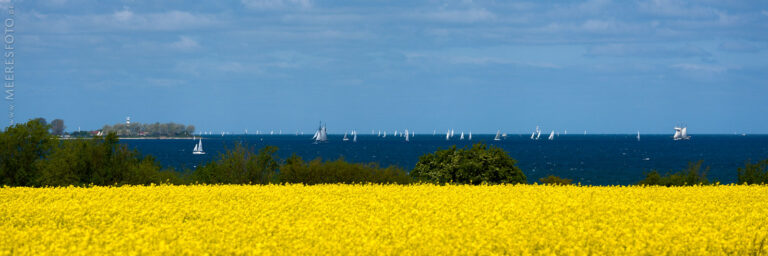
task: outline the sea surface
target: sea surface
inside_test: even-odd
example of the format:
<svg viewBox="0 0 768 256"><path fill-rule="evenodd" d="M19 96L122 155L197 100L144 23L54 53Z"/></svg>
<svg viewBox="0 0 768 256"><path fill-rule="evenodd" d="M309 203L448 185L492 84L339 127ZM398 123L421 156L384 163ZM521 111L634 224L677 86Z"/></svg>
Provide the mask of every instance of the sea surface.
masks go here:
<svg viewBox="0 0 768 256"><path fill-rule="evenodd" d="M481 142L503 148L512 156L531 182L548 175L555 175L571 179L582 184L599 185L624 185L633 184L644 178L644 173L654 169L662 173L681 170L691 162L703 160L703 166L711 167L707 177L725 183L737 182L737 168L743 167L746 162L768 159L768 135L692 135L691 140L673 141L670 135L643 135L638 142L636 135L560 135L551 140L530 140L529 135L513 134L500 141L493 141L494 135L487 134L483 135L474 134L471 141L458 139L458 135L448 142L443 135L417 134L406 143L402 137L389 136L385 138L371 135L359 135L356 143L342 140L343 135L329 135L329 142L317 144L313 143L310 136L282 135L232 135L203 137L204 155L193 155L192 150L197 141L180 139L174 140L149 139L143 140L120 140L123 144L155 157L163 166L180 170L193 169L217 158L222 153L240 143L256 151L267 145L279 147L278 154L283 159L294 153L308 161L318 157L327 160L334 160L342 157L349 162L377 162L382 166L397 165L408 171L414 167L420 156L453 146L468 147L475 143Z"/></svg>

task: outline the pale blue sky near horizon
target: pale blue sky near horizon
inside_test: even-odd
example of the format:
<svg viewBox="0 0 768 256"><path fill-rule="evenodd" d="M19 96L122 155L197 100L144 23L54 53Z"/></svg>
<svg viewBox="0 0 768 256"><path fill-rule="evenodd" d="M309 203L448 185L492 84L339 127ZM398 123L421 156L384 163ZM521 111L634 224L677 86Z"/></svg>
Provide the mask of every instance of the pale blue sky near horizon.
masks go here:
<svg viewBox="0 0 768 256"><path fill-rule="evenodd" d="M331 132L409 129L422 133L451 129L493 134L498 129L513 133L529 133L538 125L544 129L580 133L672 133L673 125L685 123L692 133L768 133L768 1L619 1L599 0L577 1L445 1L429 0L395 1L253 0L229 1L176 1L14 0L16 33L16 122L38 117L64 119L69 131L97 129L106 124L121 123L128 115L136 122L173 122L196 125L198 131L229 132L282 130L290 134L299 129L309 134L322 119ZM0 0L4 15L11 2Z"/></svg>

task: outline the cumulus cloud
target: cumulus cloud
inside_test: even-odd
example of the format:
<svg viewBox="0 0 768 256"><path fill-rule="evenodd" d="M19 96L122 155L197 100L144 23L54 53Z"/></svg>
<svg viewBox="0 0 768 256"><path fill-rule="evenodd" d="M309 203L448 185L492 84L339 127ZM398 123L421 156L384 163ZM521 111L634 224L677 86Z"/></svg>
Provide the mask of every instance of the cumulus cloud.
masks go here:
<svg viewBox="0 0 768 256"><path fill-rule="evenodd" d="M312 7L312 0L241 0L242 4L248 8L257 9L273 9L296 8L300 8L304 9Z"/></svg>

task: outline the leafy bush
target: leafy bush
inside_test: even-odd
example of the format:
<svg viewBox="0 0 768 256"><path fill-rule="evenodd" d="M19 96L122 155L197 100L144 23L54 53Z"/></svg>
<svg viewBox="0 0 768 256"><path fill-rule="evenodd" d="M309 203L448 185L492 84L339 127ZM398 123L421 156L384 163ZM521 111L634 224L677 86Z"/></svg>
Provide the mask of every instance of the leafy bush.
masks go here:
<svg viewBox="0 0 768 256"><path fill-rule="evenodd" d="M744 169L738 167L738 184L768 184L768 159L756 162L756 164L746 163Z"/></svg>
<svg viewBox="0 0 768 256"><path fill-rule="evenodd" d="M458 149L454 146L445 150L439 150L432 154L427 154L421 157L410 175L414 178L422 181L443 183L450 182L466 184L476 184L487 183L491 184L506 183L526 183L526 177L523 173L516 165L516 160L512 158L502 149L494 146L488 147L482 143L478 143L469 148Z"/></svg>
<svg viewBox="0 0 768 256"><path fill-rule="evenodd" d="M44 159L40 159L35 162L35 167L40 171L36 181L36 185L47 186L86 185L91 184L98 185L131 184L136 185L167 182L179 184L181 180L176 172L169 170L163 171L157 162L150 156L141 158L138 152L118 143L118 138L113 132L104 137L95 137L89 140L82 139L64 140Z"/></svg>
<svg viewBox="0 0 768 256"><path fill-rule="evenodd" d="M702 160L695 163L689 162L687 168L672 174L668 173L664 176L660 175L658 171L654 170L646 174L646 178L638 182L638 185L649 185L672 186L681 186L704 185L710 184L709 180L705 177L711 168L707 167L704 171L701 171Z"/></svg>
<svg viewBox="0 0 768 256"><path fill-rule="evenodd" d="M552 175L542 178L538 179L541 184L563 185L568 185L572 184L573 179L567 179Z"/></svg>
<svg viewBox="0 0 768 256"><path fill-rule="evenodd" d="M198 182L213 184L267 184L275 181L276 176L276 172L279 166L278 159L275 154L278 148L273 146L267 146L263 148L255 154L250 150L238 143L233 150L228 150L219 156L217 160L206 164L193 172L192 179Z"/></svg>
<svg viewBox="0 0 768 256"><path fill-rule="evenodd" d="M294 154L286 160L280 169L280 181L286 183L320 184L331 183L338 183L351 184L355 183L402 184L409 184L411 180L404 170L392 166L385 168L380 168L376 163L363 164L346 162L341 158L334 161L322 161L319 157L307 163L301 158Z"/></svg>
<svg viewBox="0 0 768 256"><path fill-rule="evenodd" d="M34 185L35 180L38 175L38 171L34 165L34 162L44 157L56 145L57 139L49 133L49 125L44 124L44 120L37 119L22 123L18 123L10 127L7 127L4 132L0 132L0 184L15 186L30 186Z"/></svg>

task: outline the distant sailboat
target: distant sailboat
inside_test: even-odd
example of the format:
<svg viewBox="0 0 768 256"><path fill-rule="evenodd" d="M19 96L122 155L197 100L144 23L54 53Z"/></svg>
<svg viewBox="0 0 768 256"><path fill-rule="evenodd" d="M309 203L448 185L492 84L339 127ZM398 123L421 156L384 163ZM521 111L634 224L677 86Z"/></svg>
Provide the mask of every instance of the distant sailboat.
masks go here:
<svg viewBox="0 0 768 256"><path fill-rule="evenodd" d="M454 135L454 131L452 128L450 132L450 137L453 137Z"/></svg>
<svg viewBox="0 0 768 256"><path fill-rule="evenodd" d="M387 136L386 130L385 132L384 130L382 138L386 138Z"/></svg>
<svg viewBox="0 0 768 256"><path fill-rule="evenodd" d="M636 135L637 141L640 141L640 133L641 132L637 131L637 137Z"/></svg>
<svg viewBox="0 0 768 256"><path fill-rule="evenodd" d="M468 140L471 141L472 139L472 132L470 131L468 136Z"/></svg>
<svg viewBox="0 0 768 256"><path fill-rule="evenodd" d="M323 142L327 142L327 130L325 125L321 123L318 129L314 135L312 139L317 143Z"/></svg>
<svg viewBox="0 0 768 256"><path fill-rule="evenodd" d="M404 133L406 143L407 142L409 142L409 132L407 128Z"/></svg>
<svg viewBox="0 0 768 256"><path fill-rule="evenodd" d="M686 140L690 139L690 136L687 135L687 127L680 127L676 126L675 128L674 126L675 133L673 136L673 140Z"/></svg>
<svg viewBox="0 0 768 256"><path fill-rule="evenodd" d="M196 144L193 150L193 154L196 155L201 155L206 153L203 151L202 138L200 138L199 141L200 142Z"/></svg>
<svg viewBox="0 0 768 256"><path fill-rule="evenodd" d="M461 132L459 140L464 140L464 134L465 133Z"/></svg>
<svg viewBox="0 0 768 256"><path fill-rule="evenodd" d="M554 140L555 133L554 130L552 130L548 138L548 140Z"/></svg>
<svg viewBox="0 0 768 256"><path fill-rule="evenodd" d="M541 133L541 131L538 125L536 128L536 135L535 140L539 140Z"/></svg>
<svg viewBox="0 0 768 256"><path fill-rule="evenodd" d="M533 140L535 139L535 132L532 132L530 139Z"/></svg>
<svg viewBox="0 0 768 256"><path fill-rule="evenodd" d="M494 141L500 141L501 139L501 135L500 137L501 133L500 135L500 130L497 130L497 132L494 138Z"/></svg>
<svg viewBox="0 0 768 256"><path fill-rule="evenodd" d="M353 130L353 142L357 142L357 132Z"/></svg>
<svg viewBox="0 0 768 256"><path fill-rule="evenodd" d="M446 134L446 139L447 141L450 140L450 133L451 135L450 129Z"/></svg>
<svg viewBox="0 0 768 256"><path fill-rule="evenodd" d="M437 135L436 134L436 129L433 129L433 136Z"/></svg>
<svg viewBox="0 0 768 256"><path fill-rule="evenodd" d="M349 138L347 137L347 133L346 131L342 140L345 141L349 141Z"/></svg>

